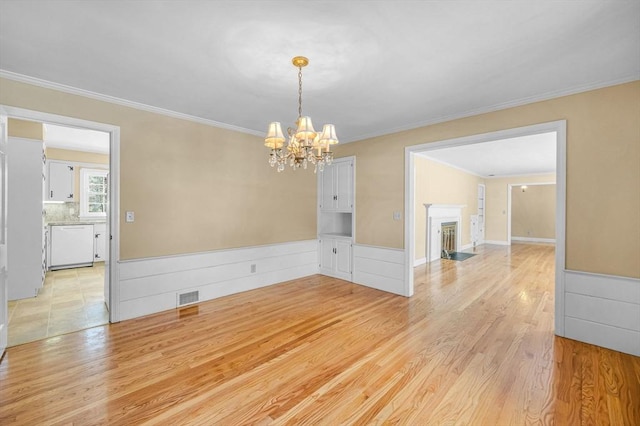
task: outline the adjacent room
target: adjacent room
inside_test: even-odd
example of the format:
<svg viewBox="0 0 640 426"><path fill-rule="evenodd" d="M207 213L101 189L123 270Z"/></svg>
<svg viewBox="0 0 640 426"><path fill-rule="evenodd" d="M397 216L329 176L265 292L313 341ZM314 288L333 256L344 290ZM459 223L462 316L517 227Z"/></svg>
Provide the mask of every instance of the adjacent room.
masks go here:
<svg viewBox="0 0 640 426"><path fill-rule="evenodd" d="M614 2L356 1L31 1L0 0L0 425L100 424L245 425L264 424L400 424L405 425L640 424L640 2L628 0Z"/></svg>

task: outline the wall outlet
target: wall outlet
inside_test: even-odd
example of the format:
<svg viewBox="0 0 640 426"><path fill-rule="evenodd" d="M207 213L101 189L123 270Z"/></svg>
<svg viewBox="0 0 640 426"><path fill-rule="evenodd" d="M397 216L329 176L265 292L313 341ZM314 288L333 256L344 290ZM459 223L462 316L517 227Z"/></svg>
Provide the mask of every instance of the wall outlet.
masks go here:
<svg viewBox="0 0 640 426"><path fill-rule="evenodd" d="M256 264L251 264L251 273L255 273L256 271Z"/></svg>
<svg viewBox="0 0 640 426"><path fill-rule="evenodd" d="M393 214L393 220L401 220L401 212L397 211L394 211Z"/></svg>
<svg viewBox="0 0 640 426"><path fill-rule="evenodd" d="M134 216L134 212L132 211L127 211L125 215L125 221L128 222L134 222L135 218Z"/></svg>

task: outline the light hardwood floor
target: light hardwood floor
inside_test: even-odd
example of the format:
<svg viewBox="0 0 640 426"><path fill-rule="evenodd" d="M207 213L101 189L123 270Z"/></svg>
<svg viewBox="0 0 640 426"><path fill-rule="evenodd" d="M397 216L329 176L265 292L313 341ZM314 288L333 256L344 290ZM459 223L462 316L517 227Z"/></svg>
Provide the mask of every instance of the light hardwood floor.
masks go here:
<svg viewBox="0 0 640 426"><path fill-rule="evenodd" d="M9 348L0 368L0 424L48 425L55 424L162 424L231 425L248 424L395 424L418 425L445 424L496 425L548 424L565 425L640 425L640 358L553 336L553 247L540 245L515 245L511 247L483 246L475 257L462 262L440 261L415 269L416 295L409 299L318 275L142 318Z"/></svg>

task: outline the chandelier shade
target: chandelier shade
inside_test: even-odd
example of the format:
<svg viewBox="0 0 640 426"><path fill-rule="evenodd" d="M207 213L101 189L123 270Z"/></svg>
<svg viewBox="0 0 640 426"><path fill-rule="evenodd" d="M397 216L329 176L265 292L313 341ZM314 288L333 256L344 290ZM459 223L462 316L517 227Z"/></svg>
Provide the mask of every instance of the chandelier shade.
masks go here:
<svg viewBox="0 0 640 426"><path fill-rule="evenodd" d="M308 65L308 59L299 55L292 59L293 65L299 69L298 76L299 85L298 96L298 116L295 129L290 127L287 129L288 141L285 149L285 143L287 139L284 135L280 122L273 122L269 124L264 145L270 149L269 164L280 172L285 169L285 165L289 164L294 170L300 167L306 169L309 163L314 165L314 172L323 171L325 165L330 165L334 159L329 146L339 143L334 124L324 124L322 133L317 133L313 126L311 117L302 115L302 68Z"/></svg>
<svg viewBox="0 0 640 426"><path fill-rule="evenodd" d="M265 146L266 146L272 149L279 149L283 147L286 139L283 134L280 122L273 122L269 124L267 135L265 139Z"/></svg>

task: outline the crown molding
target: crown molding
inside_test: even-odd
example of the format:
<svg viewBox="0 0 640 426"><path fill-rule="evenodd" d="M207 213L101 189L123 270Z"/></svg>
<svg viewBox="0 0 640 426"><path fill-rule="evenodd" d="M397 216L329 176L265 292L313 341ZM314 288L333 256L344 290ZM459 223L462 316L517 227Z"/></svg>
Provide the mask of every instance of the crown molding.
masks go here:
<svg viewBox="0 0 640 426"><path fill-rule="evenodd" d="M45 80L5 70L0 69L0 77L19 82L76 95L140 110L194 122L210 126L258 136L262 136L263 133L253 130L191 115L161 108L120 98L94 92Z"/></svg>
<svg viewBox="0 0 640 426"><path fill-rule="evenodd" d="M561 97L631 82L640 80L640 73L627 76L612 80L584 85L576 86L570 88L554 91L497 104L491 106L474 109L461 113L441 116L436 118L412 123L407 125L392 128L387 130L382 133L370 133L361 135L341 143L349 143L409 130L436 124L493 112Z"/></svg>

